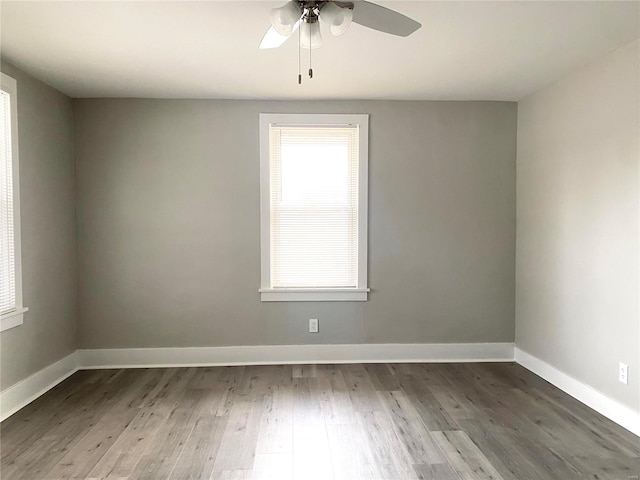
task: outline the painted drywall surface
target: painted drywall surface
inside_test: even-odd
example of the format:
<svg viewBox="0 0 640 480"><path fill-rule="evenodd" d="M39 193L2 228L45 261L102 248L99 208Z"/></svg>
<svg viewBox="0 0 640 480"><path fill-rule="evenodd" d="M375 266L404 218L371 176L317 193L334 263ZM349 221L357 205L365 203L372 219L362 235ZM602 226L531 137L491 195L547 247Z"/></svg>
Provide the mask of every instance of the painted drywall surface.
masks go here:
<svg viewBox="0 0 640 480"><path fill-rule="evenodd" d="M2 72L16 79L18 96L18 116L23 282L24 305L30 309L24 316L23 325L0 333L0 389L4 389L75 351L76 347L76 264L74 171L72 151L73 145L72 103L70 98L3 61Z"/></svg>
<svg viewBox="0 0 640 480"><path fill-rule="evenodd" d="M519 103L518 114L516 340L518 347L632 408L639 408L640 354L639 279L639 165L640 153L639 42L634 42ZM628 387L618 382L618 364L621 360L630 365L631 378Z"/></svg>
<svg viewBox="0 0 640 480"><path fill-rule="evenodd" d="M200 100L74 99L75 149L78 196L79 348L90 348L337 343L493 342L514 340L516 104L500 102L282 102ZM258 114L263 113L365 113L370 114L369 283L372 290L369 302L261 303L258 291L260 280L259 163ZM308 318L320 318L320 333L308 334Z"/></svg>

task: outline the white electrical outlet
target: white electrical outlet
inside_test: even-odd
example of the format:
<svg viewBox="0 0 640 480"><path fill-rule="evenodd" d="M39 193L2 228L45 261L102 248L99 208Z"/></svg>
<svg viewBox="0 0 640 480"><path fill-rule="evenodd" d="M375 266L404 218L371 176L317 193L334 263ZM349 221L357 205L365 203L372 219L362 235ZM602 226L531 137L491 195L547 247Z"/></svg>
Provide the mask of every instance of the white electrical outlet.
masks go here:
<svg viewBox="0 0 640 480"><path fill-rule="evenodd" d="M628 384L628 369L629 369L628 365L621 362L619 364L619 381L624 384Z"/></svg>
<svg viewBox="0 0 640 480"><path fill-rule="evenodd" d="M309 332L312 333L318 333L319 329L319 324L318 319L309 319Z"/></svg>

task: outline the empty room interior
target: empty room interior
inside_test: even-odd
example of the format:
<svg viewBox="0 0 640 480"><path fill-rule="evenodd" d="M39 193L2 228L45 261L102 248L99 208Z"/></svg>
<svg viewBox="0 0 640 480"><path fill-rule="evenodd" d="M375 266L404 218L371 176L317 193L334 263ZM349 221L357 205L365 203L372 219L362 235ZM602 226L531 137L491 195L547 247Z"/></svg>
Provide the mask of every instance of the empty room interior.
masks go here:
<svg viewBox="0 0 640 480"><path fill-rule="evenodd" d="M0 6L0 248L0 476L1 480L626 480L640 478L640 1L336 1L1 1Z"/></svg>

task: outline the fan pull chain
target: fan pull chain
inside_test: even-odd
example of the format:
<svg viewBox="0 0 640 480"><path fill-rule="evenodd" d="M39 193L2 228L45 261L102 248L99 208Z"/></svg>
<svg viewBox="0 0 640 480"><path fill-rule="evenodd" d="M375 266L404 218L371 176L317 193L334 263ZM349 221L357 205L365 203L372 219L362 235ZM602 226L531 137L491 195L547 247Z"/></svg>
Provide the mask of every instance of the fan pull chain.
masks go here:
<svg viewBox="0 0 640 480"><path fill-rule="evenodd" d="M314 78L313 77L313 73L311 57L312 48L311 44L311 40L310 39L309 52L309 69L308 74L310 79Z"/></svg>
<svg viewBox="0 0 640 480"><path fill-rule="evenodd" d="M302 84L301 65L301 25L299 25L298 30L298 85Z"/></svg>

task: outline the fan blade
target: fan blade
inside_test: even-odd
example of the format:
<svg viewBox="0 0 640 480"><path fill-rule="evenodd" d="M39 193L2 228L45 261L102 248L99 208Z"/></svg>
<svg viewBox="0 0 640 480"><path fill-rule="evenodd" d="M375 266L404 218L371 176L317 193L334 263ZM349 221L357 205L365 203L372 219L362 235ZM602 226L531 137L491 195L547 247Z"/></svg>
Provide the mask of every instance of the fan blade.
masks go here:
<svg viewBox="0 0 640 480"><path fill-rule="evenodd" d="M259 46L260 49L270 49L280 47L291 35L287 36L282 35L277 32L273 26L270 26L263 38ZM292 29L292 34L298 29L300 22L296 22Z"/></svg>
<svg viewBox="0 0 640 480"><path fill-rule="evenodd" d="M288 38L287 36L284 36L278 33L272 25L266 32L259 46L260 49L267 49L276 48L282 45Z"/></svg>
<svg viewBox="0 0 640 480"><path fill-rule="evenodd" d="M353 22L376 30L395 35L404 37L408 36L421 27L420 23L402 14L379 5L363 0L357 0L353 2Z"/></svg>

